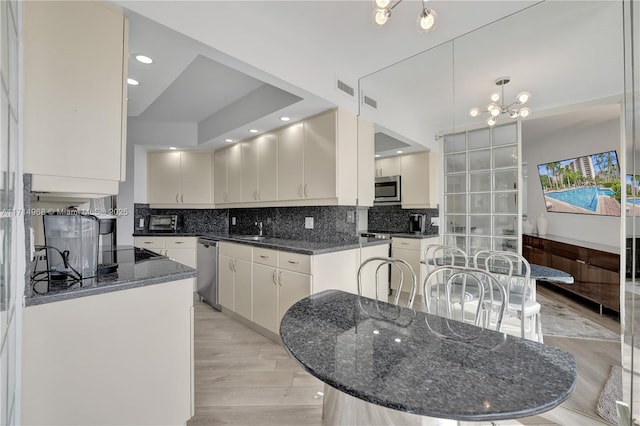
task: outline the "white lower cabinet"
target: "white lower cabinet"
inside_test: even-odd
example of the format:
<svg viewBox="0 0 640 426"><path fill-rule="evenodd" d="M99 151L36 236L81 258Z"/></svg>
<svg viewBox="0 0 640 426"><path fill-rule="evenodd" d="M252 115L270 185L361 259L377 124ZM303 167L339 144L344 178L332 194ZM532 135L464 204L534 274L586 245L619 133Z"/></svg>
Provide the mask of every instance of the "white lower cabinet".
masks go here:
<svg viewBox="0 0 640 426"><path fill-rule="evenodd" d="M280 270L278 273L278 284L279 288L278 299L278 314L277 323L279 329L279 324L282 318L288 309L298 301L311 294L311 289L312 279L310 275L302 274L284 270Z"/></svg>
<svg viewBox="0 0 640 426"><path fill-rule="evenodd" d="M26 307L23 314L22 375L22 424L27 425L132 425L185 424L193 416L193 294L191 290L194 278L176 281Z"/></svg>
<svg viewBox="0 0 640 426"><path fill-rule="evenodd" d="M253 313L253 321L260 326L275 333L278 333L278 292L277 275L278 269L274 267L258 264L253 264L253 271L254 284L253 291L254 298Z"/></svg>
<svg viewBox="0 0 640 426"><path fill-rule="evenodd" d="M402 238L392 237L392 257L404 260L410 264L417 276L417 294L422 295L422 285L426 276L427 271L425 265L421 264L426 246L433 244L440 244L441 240L439 236L429 238ZM391 271L391 289L396 290L399 283L399 271L394 267ZM405 275L402 290L404 292L409 292L411 288L411 283Z"/></svg>
<svg viewBox="0 0 640 426"><path fill-rule="evenodd" d="M223 242L219 244L219 273L218 271L219 301L220 305L227 309L236 313L250 320L252 319L252 288L253 284L252 269L252 247L248 245Z"/></svg>
<svg viewBox="0 0 640 426"><path fill-rule="evenodd" d="M197 241L197 237L165 237L152 236L148 237L134 237L134 247L143 248L161 255L166 256L175 261L193 268L197 268L197 255L196 251ZM194 279L194 287L193 292L197 291L196 285Z"/></svg>

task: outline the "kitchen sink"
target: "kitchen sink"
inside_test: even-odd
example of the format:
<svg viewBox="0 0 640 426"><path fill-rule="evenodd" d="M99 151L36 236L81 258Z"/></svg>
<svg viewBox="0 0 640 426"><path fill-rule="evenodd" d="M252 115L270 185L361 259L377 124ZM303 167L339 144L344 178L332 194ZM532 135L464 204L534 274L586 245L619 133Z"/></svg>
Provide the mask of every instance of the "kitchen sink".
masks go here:
<svg viewBox="0 0 640 426"><path fill-rule="evenodd" d="M269 237L264 236L244 235L240 236L235 236L235 238L252 241L262 241L268 238Z"/></svg>

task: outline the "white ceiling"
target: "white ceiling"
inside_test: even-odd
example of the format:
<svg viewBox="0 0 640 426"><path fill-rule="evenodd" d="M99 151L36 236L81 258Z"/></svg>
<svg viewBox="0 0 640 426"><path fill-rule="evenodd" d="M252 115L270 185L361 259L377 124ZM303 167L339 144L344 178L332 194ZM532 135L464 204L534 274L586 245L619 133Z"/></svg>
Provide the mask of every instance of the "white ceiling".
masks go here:
<svg viewBox="0 0 640 426"><path fill-rule="evenodd" d="M551 1L538 5L532 1L429 1L428 6L438 12L438 26L432 33L419 34L414 27L421 2L405 0L395 8L389 24L379 28L372 23L372 1L120 1L130 19L130 51L148 54L157 61L149 67L130 61L129 75L142 81L142 85L129 90L129 113L133 121L196 123L224 111L264 83L301 99L267 114L264 110L242 122L241 108L235 108L233 128L221 128L222 119L211 120L208 129L219 127L220 131L184 144L220 147L224 138L244 139L249 125L266 131L282 125L278 117L286 114L297 120L336 105L357 112L358 102L334 88L338 78L379 101L377 112L363 106L363 114L377 124L377 128L402 141L434 148L434 134L470 124L465 112L472 106L484 106L496 78L506 74L513 79L506 89L506 98L525 88L532 93L531 106L535 113L621 94L621 27L614 24L620 20L620 2L577 2ZM474 32L468 32L527 7L525 11Z"/></svg>

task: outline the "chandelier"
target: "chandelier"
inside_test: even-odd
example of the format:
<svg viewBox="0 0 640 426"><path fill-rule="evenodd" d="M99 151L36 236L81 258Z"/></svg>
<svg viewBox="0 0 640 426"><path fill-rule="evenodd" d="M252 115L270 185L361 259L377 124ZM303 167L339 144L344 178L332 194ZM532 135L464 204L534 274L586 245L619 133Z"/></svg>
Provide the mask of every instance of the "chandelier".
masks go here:
<svg viewBox="0 0 640 426"><path fill-rule="evenodd" d="M386 24L391 15L391 11L403 0L398 0L391 4L393 0L374 0L374 10L373 17L374 21L377 25L381 26ZM425 8L425 0L422 0L422 9L417 18L418 31L423 32L428 32L434 29L435 25L436 15L435 11Z"/></svg>
<svg viewBox="0 0 640 426"><path fill-rule="evenodd" d="M477 107L471 108L468 113L472 117L477 117L485 113L490 114L486 122L489 126L494 126L501 115L507 115L511 118L516 119L520 117L525 118L529 116L532 111L526 107L521 108L518 106L525 104L530 98L530 93L525 91L518 93L515 101L509 104L504 104L504 86L510 82L510 77L500 77L495 82L496 86L500 86L500 91L493 91L490 96L491 103L488 104L486 110L484 111Z"/></svg>

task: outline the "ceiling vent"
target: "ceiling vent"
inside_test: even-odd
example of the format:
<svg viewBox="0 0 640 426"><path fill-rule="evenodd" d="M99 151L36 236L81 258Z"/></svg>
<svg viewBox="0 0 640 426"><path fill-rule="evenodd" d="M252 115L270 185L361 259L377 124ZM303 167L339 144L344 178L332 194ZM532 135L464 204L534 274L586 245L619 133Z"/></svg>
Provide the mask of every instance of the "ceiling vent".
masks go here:
<svg viewBox="0 0 640 426"><path fill-rule="evenodd" d="M363 98L363 103L371 107L372 108L377 109L377 101L365 95Z"/></svg>
<svg viewBox="0 0 640 426"><path fill-rule="evenodd" d="M342 81L338 79L337 82L337 88L348 95L353 98L355 93L355 89Z"/></svg>

